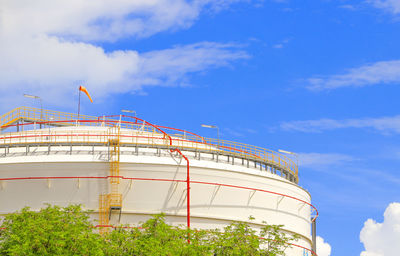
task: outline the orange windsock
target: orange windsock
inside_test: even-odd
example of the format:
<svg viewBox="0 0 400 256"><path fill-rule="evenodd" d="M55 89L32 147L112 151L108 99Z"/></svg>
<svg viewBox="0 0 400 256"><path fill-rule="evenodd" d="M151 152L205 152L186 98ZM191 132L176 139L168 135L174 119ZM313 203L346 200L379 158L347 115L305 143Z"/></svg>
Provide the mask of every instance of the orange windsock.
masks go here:
<svg viewBox="0 0 400 256"><path fill-rule="evenodd" d="M85 93L88 97L93 104L93 101L89 93L85 87L81 86L80 85L79 90Z"/></svg>

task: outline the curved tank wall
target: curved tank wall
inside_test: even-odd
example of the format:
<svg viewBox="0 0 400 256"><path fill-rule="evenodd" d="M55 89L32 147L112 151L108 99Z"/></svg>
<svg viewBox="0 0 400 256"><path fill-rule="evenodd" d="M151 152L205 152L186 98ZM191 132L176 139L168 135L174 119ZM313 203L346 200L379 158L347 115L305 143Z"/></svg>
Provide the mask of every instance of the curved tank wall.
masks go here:
<svg viewBox="0 0 400 256"><path fill-rule="evenodd" d="M287 251L287 255L306 255L311 247L311 199L310 194L295 183L274 173L272 169L264 168L255 161L225 154L216 155L188 149L182 149L182 153L186 155L190 162L191 198L191 223L193 228L220 228L234 220L248 221L249 216L253 216L252 225L259 228L264 220L270 224L282 224L288 233L297 234L301 237L296 244L309 250L295 246ZM108 180L109 170L109 148L103 145L69 144L67 140L60 144L39 143L31 140L24 144L0 142L0 214L4 215L29 205L33 209L39 209L47 203L64 206L70 204L82 204L86 208L94 211L93 218L98 220L99 195L108 192L110 185ZM168 222L175 225L186 225L186 162L181 156L166 149L152 147L143 143L133 145L121 145L119 166L120 172L119 191L122 195L122 209L120 219L117 213L112 216L111 223L134 224L147 219L150 215L162 212L166 214ZM105 128L93 127L69 127L67 128L52 128L50 133L83 131L88 132L104 131ZM43 133L45 129L30 132ZM138 131L128 131L134 135Z"/></svg>

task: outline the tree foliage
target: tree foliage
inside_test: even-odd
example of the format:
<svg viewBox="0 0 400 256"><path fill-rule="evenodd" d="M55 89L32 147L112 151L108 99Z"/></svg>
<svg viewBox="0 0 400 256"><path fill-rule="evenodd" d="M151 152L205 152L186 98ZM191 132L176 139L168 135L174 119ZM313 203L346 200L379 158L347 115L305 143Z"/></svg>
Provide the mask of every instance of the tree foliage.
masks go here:
<svg viewBox="0 0 400 256"><path fill-rule="evenodd" d="M0 233L0 255L102 255L106 256L117 255L161 255L166 256L179 255L183 256L190 255L218 255L222 256L235 255L283 255L290 242L297 238L288 235L281 231L281 226L265 224L261 231L257 231L244 222L234 222L221 230L188 230L184 227L177 227L166 224L164 214L156 215L137 227L128 228L124 227L117 228L103 236L97 233L89 219L89 214L82 210L80 206L70 206L62 208L50 205L38 212L25 208L20 211L9 215L4 219ZM190 245L188 241L188 235L190 239Z"/></svg>
<svg viewBox="0 0 400 256"><path fill-rule="evenodd" d="M46 208L42 209L38 212L33 211L28 208L24 208L19 212L7 216L2 225L3 229L0 234L0 255L24 255L103 255L101 237L97 234L92 232L92 224L89 220L88 214L82 210L80 206L73 205L63 208L48 205Z"/></svg>
<svg viewBox="0 0 400 256"><path fill-rule="evenodd" d="M268 256L285 255L285 250L290 246L290 242L299 238L296 236L289 236L285 233L281 231L282 225L267 225L265 222L259 233L254 229L250 227L248 223L242 222L235 222L225 227L223 231L218 230L214 230L210 233L208 235L207 239L211 242L212 248L212 252L215 255L264 255Z"/></svg>
<svg viewBox="0 0 400 256"><path fill-rule="evenodd" d="M188 230L184 228L176 227L166 224L165 221L164 215L156 215L137 228L125 229L127 228L118 228L112 232L109 233L106 239L109 241L105 251L107 255L190 255L210 255L206 252L210 251L209 246L204 239L207 231L199 231L197 232L189 231L191 244L188 243Z"/></svg>

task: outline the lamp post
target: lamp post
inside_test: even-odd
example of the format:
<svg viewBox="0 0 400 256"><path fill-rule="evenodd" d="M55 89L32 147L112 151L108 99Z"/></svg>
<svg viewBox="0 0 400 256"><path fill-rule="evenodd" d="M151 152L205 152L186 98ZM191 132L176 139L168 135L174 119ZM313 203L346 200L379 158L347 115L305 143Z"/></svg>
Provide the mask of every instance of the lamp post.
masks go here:
<svg viewBox="0 0 400 256"><path fill-rule="evenodd" d="M136 117L136 111L132 110L127 110L123 109L122 111L121 109L121 112L130 113L134 113L134 117Z"/></svg>
<svg viewBox="0 0 400 256"><path fill-rule="evenodd" d="M42 99L38 96L26 94L23 94L23 96L29 98L36 99L40 101L40 107L41 111L40 120L42 123L43 119L42 121L43 117L43 110ZM40 122L40 128L42 128L42 124Z"/></svg>
<svg viewBox="0 0 400 256"><path fill-rule="evenodd" d="M286 151L287 150L278 149L278 152L287 154L295 156L296 160L296 164L298 165L298 154L294 152Z"/></svg>
<svg viewBox="0 0 400 256"><path fill-rule="evenodd" d="M132 110L130 110L122 109L121 112L128 113L133 113L135 118L135 124L137 122L136 117L136 111ZM122 114L121 116L120 114L120 126L121 124Z"/></svg>
<svg viewBox="0 0 400 256"><path fill-rule="evenodd" d="M209 128L216 129L217 131L218 148L219 149L220 140L219 135L219 127L215 125L210 125L202 124L201 126L205 128Z"/></svg>
<svg viewBox="0 0 400 256"><path fill-rule="evenodd" d="M296 158L296 175L298 172L298 161L299 163L298 158L298 154L293 152L288 151L280 149L278 149L278 152L287 154L292 155Z"/></svg>

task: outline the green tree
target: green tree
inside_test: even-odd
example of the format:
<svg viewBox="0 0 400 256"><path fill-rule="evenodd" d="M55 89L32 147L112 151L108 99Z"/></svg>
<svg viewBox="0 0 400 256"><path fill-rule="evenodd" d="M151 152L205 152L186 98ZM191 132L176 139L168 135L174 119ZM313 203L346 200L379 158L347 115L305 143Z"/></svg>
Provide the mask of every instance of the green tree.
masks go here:
<svg viewBox="0 0 400 256"><path fill-rule="evenodd" d="M289 243L298 238L290 236L281 231L282 226L265 224L261 231L257 231L244 222L234 222L226 227L222 230L217 229L213 230L193 230L189 231L184 228L176 227L166 224L164 215L156 215L144 223L140 226L129 230L122 228L116 229L107 236L108 244L105 248L106 255L183 255L216 255L220 256L241 255L261 255L272 256L285 255L285 250L290 246ZM187 243L188 233L190 236L190 244Z"/></svg>
<svg viewBox="0 0 400 256"><path fill-rule="evenodd" d="M177 227L167 224L163 214L156 215L137 227L129 228L117 228L104 235L98 234L89 219L88 212L83 211L80 206L75 205L62 208L57 206L49 206L37 212L25 208L20 211L7 216L2 225L4 229L0 231L0 255L14 256L31 255L99 255L110 256L118 255L122 256L127 255L146 256L144 255L179 256L208 256L215 255L219 256L242 255L264 255L268 256L283 255L290 242L297 238L290 236L281 231L282 226L269 225L265 224L262 229L257 231L244 222L234 222L221 230L188 230L184 227ZM190 237L190 244L187 242Z"/></svg>
<svg viewBox="0 0 400 256"><path fill-rule="evenodd" d="M260 239L261 245L260 244L262 255L275 256L282 255L286 255L285 250L290 247L291 242L297 241L300 237L297 235L289 235L281 230L284 225L269 225L268 226L266 222L262 222L265 224L261 230L260 235L261 241Z"/></svg>
<svg viewBox="0 0 400 256"><path fill-rule="evenodd" d="M248 224L243 222L235 222L225 227L223 231L217 230L212 231L209 240L212 245L213 249L215 255L219 255L223 256L228 255L260 255L260 239L257 235L255 230L250 228Z"/></svg>
<svg viewBox="0 0 400 256"><path fill-rule="evenodd" d="M77 205L73 205L63 208L48 205L47 207L37 212L32 211L28 208L24 208L20 211L6 216L2 225L3 229L0 234L0 254L13 256L32 255L104 255L102 248L102 238L97 234L92 232L92 224L89 220L87 212L82 211L81 206Z"/></svg>
<svg viewBox="0 0 400 256"><path fill-rule="evenodd" d="M106 240L109 242L105 248L105 255L111 255L181 255L211 255L211 248L206 239L205 238L209 231L189 231L182 227L177 227L166 224L164 214L154 216L138 227L129 229L123 228L118 228L108 234ZM190 237L190 245L188 242L188 234Z"/></svg>
<svg viewBox="0 0 400 256"><path fill-rule="evenodd" d="M281 231L282 225L268 225L266 222L258 233L254 228L251 228L249 224L244 222L233 222L233 223L225 227L223 231L217 230L210 231L208 238L208 240L211 244L214 255L228 256L229 255L261 255L272 256L285 255L285 250L290 247L290 243L298 239L297 235L291 236ZM251 216L249 220L255 220Z"/></svg>

